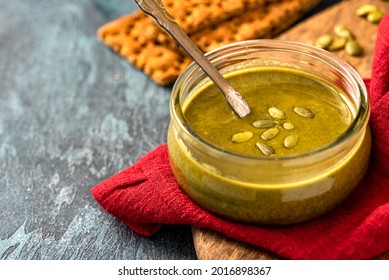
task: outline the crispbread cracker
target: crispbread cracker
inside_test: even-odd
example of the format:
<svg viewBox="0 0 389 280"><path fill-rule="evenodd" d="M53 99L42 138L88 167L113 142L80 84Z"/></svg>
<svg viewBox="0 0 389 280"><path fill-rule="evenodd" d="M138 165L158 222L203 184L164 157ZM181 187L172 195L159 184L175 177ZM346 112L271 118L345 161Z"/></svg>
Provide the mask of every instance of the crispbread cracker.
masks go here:
<svg viewBox="0 0 389 280"><path fill-rule="evenodd" d="M124 57L138 68L142 70L154 80L157 84L166 85L172 83L183 70L191 61L189 58L180 51L175 43L170 46L158 44L153 40L161 31L152 24L149 17L142 12L138 11L133 14L124 16L99 28L98 32L98 37L107 45Z"/></svg>
<svg viewBox="0 0 389 280"><path fill-rule="evenodd" d="M297 21L302 15L320 2L320 0L284 0L268 4L264 7L253 9L241 15L219 24L215 26L192 35L191 38L205 53L219 47L230 43L258 38L264 39L274 37Z"/></svg>
<svg viewBox="0 0 389 280"><path fill-rule="evenodd" d="M250 9L264 6L265 4L275 0L189 0L180 1L174 0L162 0L163 3L166 9L180 26L187 34L192 34L200 30L228 19L241 14Z"/></svg>
<svg viewBox="0 0 389 280"><path fill-rule="evenodd" d="M320 0L265 0L256 6L250 5L251 9L228 20L223 21L188 36L205 52L207 52L216 48L230 43L257 38L272 38L290 26L295 22L306 12L318 4ZM172 45L176 44L174 40L167 33L163 32L156 33L155 39L157 43Z"/></svg>
<svg viewBox="0 0 389 280"><path fill-rule="evenodd" d="M161 85L171 84L191 61L177 43L169 37L155 24L153 19L142 12L138 11L132 14L124 16L101 27L98 31L99 38L107 45L127 59L138 68L144 71L152 80ZM287 28L303 15L307 11L321 1L319 0L277 0L234 17L190 35L191 39L205 52L209 51L226 44L244 40L264 38L271 38Z"/></svg>

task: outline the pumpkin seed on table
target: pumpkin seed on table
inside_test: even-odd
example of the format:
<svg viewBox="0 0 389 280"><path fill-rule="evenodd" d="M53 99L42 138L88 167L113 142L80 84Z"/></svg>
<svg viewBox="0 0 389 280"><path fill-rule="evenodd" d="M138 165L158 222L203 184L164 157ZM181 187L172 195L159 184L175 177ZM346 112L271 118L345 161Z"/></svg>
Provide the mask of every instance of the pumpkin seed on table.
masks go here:
<svg viewBox="0 0 389 280"><path fill-rule="evenodd" d="M276 123L274 122L276 121L272 120L265 119L263 120L258 120L254 122L253 121L253 126L257 128L269 128L274 127Z"/></svg>
<svg viewBox="0 0 389 280"><path fill-rule="evenodd" d="M381 9L374 5L368 4L365 5L361 6L356 12L357 15L363 17L367 16L366 17L367 20L372 23L376 23L380 22L383 17L385 13L386 12L382 9Z"/></svg>
<svg viewBox="0 0 389 280"><path fill-rule="evenodd" d="M345 48L346 53L353 56L357 56L363 53L363 49L360 45L356 40L351 40L346 43Z"/></svg>
<svg viewBox="0 0 389 280"><path fill-rule="evenodd" d="M341 37L342 38L338 38L332 42L328 48L329 51L336 51L340 50L344 48L347 41L347 38Z"/></svg>
<svg viewBox="0 0 389 280"><path fill-rule="evenodd" d="M336 24L334 28L334 33L338 36L342 38L350 39L354 39L354 36L351 30L345 26L341 24Z"/></svg>
<svg viewBox="0 0 389 280"><path fill-rule="evenodd" d="M244 131L246 132L242 132L234 134L231 138L231 141L235 143L240 143L245 142L249 140L253 137L253 133L249 131Z"/></svg>
<svg viewBox="0 0 389 280"><path fill-rule="evenodd" d="M328 34L327 34L320 36L315 42L314 44L315 46L323 49L327 49L331 44L333 40L333 39L332 35Z"/></svg>
<svg viewBox="0 0 389 280"><path fill-rule="evenodd" d="M272 147L260 142L257 142L256 145L262 153L266 156L271 156L269 155L274 154L274 149Z"/></svg>
<svg viewBox="0 0 389 280"><path fill-rule="evenodd" d="M316 114L309 109L301 107L295 106L294 108L294 112L302 117L307 118L313 118L315 115Z"/></svg>
<svg viewBox="0 0 389 280"><path fill-rule="evenodd" d="M366 16L371 13L374 12L378 11L378 8L376 6L369 4L365 4L356 10L356 14L359 16Z"/></svg>
<svg viewBox="0 0 389 280"><path fill-rule="evenodd" d="M384 12L380 10L378 11L372 12L367 15L367 20L372 23L376 23L380 22L384 15Z"/></svg>
<svg viewBox="0 0 389 280"><path fill-rule="evenodd" d="M274 138L278 135L279 131L279 129L275 127L273 128L271 128L267 130L261 134L261 138L266 141L270 140Z"/></svg>
<svg viewBox="0 0 389 280"><path fill-rule="evenodd" d="M289 149L293 148L297 145L298 141L298 136L294 134L287 136L284 140L284 146Z"/></svg>
<svg viewBox="0 0 389 280"><path fill-rule="evenodd" d="M273 118L278 119L285 119L286 115L285 114L282 110L275 107L270 107L268 110L269 113Z"/></svg>

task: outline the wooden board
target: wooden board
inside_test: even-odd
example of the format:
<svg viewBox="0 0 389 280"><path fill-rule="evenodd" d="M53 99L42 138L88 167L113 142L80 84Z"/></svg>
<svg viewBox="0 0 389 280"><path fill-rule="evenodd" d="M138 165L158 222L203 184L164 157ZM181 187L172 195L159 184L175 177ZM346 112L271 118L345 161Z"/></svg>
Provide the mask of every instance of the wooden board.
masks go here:
<svg viewBox="0 0 389 280"><path fill-rule="evenodd" d="M278 37L282 39L308 43L317 39L320 35L329 34L334 34L333 29L335 25L340 24L344 25L350 28L358 41L364 49L364 53L360 56L350 56L343 50L335 52L334 53L352 65L359 73L363 77L370 77L371 73L371 63L373 55L378 26L379 25L368 22L365 18L358 17L354 12L364 4L372 4L389 11L389 2L385 2L380 0L350 0L348 1L343 1L325 10L317 15L312 17L286 32Z"/></svg>
<svg viewBox="0 0 389 280"><path fill-rule="evenodd" d="M354 0L350 1L343 1L306 20L279 36L280 39L291 40L306 43L313 41L319 36L328 33L333 34L333 29L336 24L343 24L350 28L364 49L363 56L354 57L347 55L343 50L334 53L353 66L359 73L363 77L370 77L371 73L371 64L377 31L377 24L370 23L366 19L356 16L355 11L364 4L373 4L386 10L389 11L389 2L385 2L378 0ZM219 233L206 229L193 227L192 232L197 258L205 260L212 260L261 259L281 259L277 255L254 246L228 238ZM377 259L389 259L389 252L374 258Z"/></svg>

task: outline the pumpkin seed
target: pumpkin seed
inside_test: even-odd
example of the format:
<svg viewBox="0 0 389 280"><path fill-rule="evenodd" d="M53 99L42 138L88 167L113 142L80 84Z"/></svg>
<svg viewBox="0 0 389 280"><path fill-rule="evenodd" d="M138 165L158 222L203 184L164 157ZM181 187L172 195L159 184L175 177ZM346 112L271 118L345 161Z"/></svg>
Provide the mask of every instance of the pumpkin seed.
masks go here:
<svg viewBox="0 0 389 280"><path fill-rule="evenodd" d="M356 14L359 16L366 16L371 13L374 12L378 11L378 8L376 6L369 4L367 4L360 7L360 8L356 10Z"/></svg>
<svg viewBox="0 0 389 280"><path fill-rule="evenodd" d="M253 133L249 131L244 131L246 132L242 132L234 134L231 138L231 141L235 143L240 143L245 142L249 140L253 137Z"/></svg>
<svg viewBox="0 0 389 280"><path fill-rule="evenodd" d="M367 15L367 20L372 23L376 23L380 22L384 15L384 12L379 10L372 12Z"/></svg>
<svg viewBox="0 0 389 280"><path fill-rule="evenodd" d="M353 39L354 39L354 36L351 30L345 26L340 24L336 24L334 28L334 33L338 36L342 38Z"/></svg>
<svg viewBox="0 0 389 280"><path fill-rule="evenodd" d="M256 145L262 153L266 156L271 156L269 155L274 154L274 149L272 147L260 142L257 142Z"/></svg>
<svg viewBox="0 0 389 280"><path fill-rule="evenodd" d="M268 120L264 119L266 120L258 120L254 122L253 121L253 126L257 128L269 128L274 127L276 123L275 122L274 120Z"/></svg>
<svg viewBox="0 0 389 280"><path fill-rule="evenodd" d="M285 122L283 125L284 129L290 130L294 128L294 124L290 122Z"/></svg>
<svg viewBox="0 0 389 280"><path fill-rule="evenodd" d="M294 134L287 136L284 140L284 146L289 149L293 148L297 145L298 141L298 136Z"/></svg>
<svg viewBox="0 0 389 280"><path fill-rule="evenodd" d="M279 131L279 129L275 127L273 128L271 128L267 130L261 134L261 138L266 141L269 140L273 139L274 138L278 135Z"/></svg>
<svg viewBox="0 0 389 280"><path fill-rule="evenodd" d="M357 56L363 53L363 49L360 45L356 40L351 40L346 43L345 48L346 53L353 56Z"/></svg>
<svg viewBox="0 0 389 280"><path fill-rule="evenodd" d="M268 110L269 113L273 118L278 119L285 119L286 115L285 114L282 110L275 107L270 107Z"/></svg>
<svg viewBox="0 0 389 280"><path fill-rule="evenodd" d="M336 51L344 48L347 41L347 38L341 37L342 38L338 38L332 42L330 46L328 48L329 51Z"/></svg>
<svg viewBox="0 0 389 280"><path fill-rule="evenodd" d="M323 49L327 49L330 45L332 43L333 39L332 35L328 34L326 34L321 36L315 41L314 45L318 47Z"/></svg>
<svg viewBox="0 0 389 280"><path fill-rule="evenodd" d="M301 116L301 117L308 118L313 118L315 115L316 114L309 109L301 107L296 107L298 106L294 107L294 112Z"/></svg>

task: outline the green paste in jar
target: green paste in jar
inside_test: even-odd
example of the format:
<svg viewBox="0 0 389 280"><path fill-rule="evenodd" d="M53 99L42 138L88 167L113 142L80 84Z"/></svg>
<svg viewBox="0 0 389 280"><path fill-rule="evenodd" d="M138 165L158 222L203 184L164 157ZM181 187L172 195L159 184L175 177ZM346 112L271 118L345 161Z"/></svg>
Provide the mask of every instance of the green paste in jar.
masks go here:
<svg viewBox="0 0 389 280"><path fill-rule="evenodd" d="M175 100L174 107L184 114L173 115L168 134L169 161L174 175L182 189L197 203L210 211L241 222L256 223L267 225L288 225L308 220L327 212L344 200L362 178L367 167L371 144L369 130L364 128L354 134L350 132L358 111L340 87L310 73L278 67L265 67L235 71L225 76L233 86L241 93L250 106L251 114L241 119L234 114L217 88L210 82L202 81L193 88L181 88L182 104ZM277 107L285 113L285 118L277 119L276 127L280 132L272 139L265 141L260 137L266 129L257 129L252 123L258 120L274 119L269 112L270 107ZM252 132L252 139L239 143L232 141L233 135L242 132ZM299 135L297 145L293 148L284 147L284 139L291 134ZM306 118L296 114L294 110L296 106L308 109L315 113L313 117ZM256 146L260 142L273 147L275 152L267 157ZM293 128L284 128L285 121L293 124ZM332 142L337 144L318 151ZM304 156L298 156L312 150L317 150ZM178 121L176 116L186 118ZM339 140L344 134L344 142ZM197 141L198 136L205 141Z"/></svg>
<svg viewBox="0 0 389 280"><path fill-rule="evenodd" d="M213 145L238 153L254 156L265 156L256 144L259 142L271 147L273 151L272 156L282 156L310 151L326 145L333 141L346 131L354 117L343 91L335 85L329 83L318 77L295 70L280 68L258 68L238 71L226 76L233 88L239 91L250 107L252 113L241 119L232 112L220 91L213 83L209 83L199 89L192 95L190 100L184 106L184 114L193 131ZM256 128L253 123L259 120L272 120L278 133L273 139L264 140L260 137L268 128ZM251 132L253 136L249 140L237 143L232 140L233 136L242 132ZM297 144L291 148L285 147L284 140L291 135L297 139ZM272 106L280 110L286 115L281 118L274 117L268 112ZM302 116L295 112L295 107L307 109L313 114L309 117Z"/></svg>

